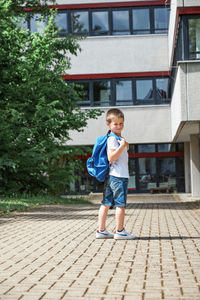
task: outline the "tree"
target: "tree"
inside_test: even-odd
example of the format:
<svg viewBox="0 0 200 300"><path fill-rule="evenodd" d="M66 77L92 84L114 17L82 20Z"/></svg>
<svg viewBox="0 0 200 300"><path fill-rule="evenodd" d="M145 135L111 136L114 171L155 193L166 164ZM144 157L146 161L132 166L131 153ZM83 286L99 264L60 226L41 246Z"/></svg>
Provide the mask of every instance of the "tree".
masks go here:
<svg viewBox="0 0 200 300"><path fill-rule="evenodd" d="M80 49L77 37L69 36L61 39L57 37L57 29L54 21L55 11L45 9L47 1L25 1L19 0L13 1L0 0L0 121L0 194L28 192L35 193L42 191L53 192L58 191L58 186L64 188L62 183L69 184L74 175L77 164L75 157L77 149L70 147L64 146L69 139L69 130L81 131L86 125L89 118L95 118L101 113L94 110L81 110L76 103L81 100L81 95L74 86L66 83L61 77L70 67L69 54L77 55ZM48 23L43 34L37 33L31 33L20 26L20 20L29 17L21 7L25 4L30 7L39 7L44 19L48 14ZM67 159L59 160L63 154Z"/></svg>

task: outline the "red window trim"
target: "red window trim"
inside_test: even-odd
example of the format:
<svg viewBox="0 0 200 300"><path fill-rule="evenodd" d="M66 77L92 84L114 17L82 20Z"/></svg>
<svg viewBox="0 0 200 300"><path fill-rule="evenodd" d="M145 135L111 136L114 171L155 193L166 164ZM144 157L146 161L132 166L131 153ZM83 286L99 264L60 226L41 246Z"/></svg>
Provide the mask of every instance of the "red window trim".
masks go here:
<svg viewBox="0 0 200 300"><path fill-rule="evenodd" d="M147 6L162 5L162 6L167 4L168 5L170 4L170 0L156 0L152 1L137 1L125 2L121 2L115 3L117 2L96 3L92 3L76 4L55 5L49 6L49 8L57 9L61 10L68 9L82 9L97 8L120 7L142 6ZM33 10L33 8L24 8L25 11L29 11ZM38 7L37 9L39 10L40 8Z"/></svg>
<svg viewBox="0 0 200 300"><path fill-rule="evenodd" d="M155 77L164 76L168 76L170 75L169 71L160 71L156 72L139 72L121 73L115 73L89 74L82 74L66 75L62 75L63 79L71 80L80 79L95 79L114 78L118 78L137 77Z"/></svg>
<svg viewBox="0 0 200 300"><path fill-rule="evenodd" d="M131 153L129 154L129 158L138 158L155 157L182 157L184 156L184 152L154 152L152 153Z"/></svg>
<svg viewBox="0 0 200 300"><path fill-rule="evenodd" d="M129 158L138 158L155 157L182 157L184 156L184 152L178 151L180 152L161 152L145 153L129 153ZM83 160L85 160L92 156L89 154L87 155L78 155L77 158Z"/></svg>

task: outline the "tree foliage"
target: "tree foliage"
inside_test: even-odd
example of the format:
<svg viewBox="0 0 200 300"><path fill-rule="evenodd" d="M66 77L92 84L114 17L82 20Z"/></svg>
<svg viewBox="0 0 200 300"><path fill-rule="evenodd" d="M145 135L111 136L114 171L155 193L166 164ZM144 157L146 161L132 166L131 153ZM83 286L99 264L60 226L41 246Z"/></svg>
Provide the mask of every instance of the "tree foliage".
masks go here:
<svg viewBox="0 0 200 300"><path fill-rule="evenodd" d="M67 186L74 177L74 173L78 163L74 156L79 152L75 148L64 146L69 139L69 130L76 130L81 131L86 125L89 118L96 118L100 113L93 110L81 110L76 103L81 100L81 95L73 85L67 84L61 77L70 67L69 54L77 55L80 49L77 37L69 36L62 38L57 38L57 31L54 21L55 11L45 9L47 1L26 1L20 0L12 1L0 0L0 119L0 194L26 192L37 193L41 191L54 192L59 192ZM27 16L22 8L25 4L29 7L40 7L43 15L48 14L48 23L43 34L37 32L31 34L28 30L24 30L19 24L21 19ZM59 160L64 153L67 159Z"/></svg>

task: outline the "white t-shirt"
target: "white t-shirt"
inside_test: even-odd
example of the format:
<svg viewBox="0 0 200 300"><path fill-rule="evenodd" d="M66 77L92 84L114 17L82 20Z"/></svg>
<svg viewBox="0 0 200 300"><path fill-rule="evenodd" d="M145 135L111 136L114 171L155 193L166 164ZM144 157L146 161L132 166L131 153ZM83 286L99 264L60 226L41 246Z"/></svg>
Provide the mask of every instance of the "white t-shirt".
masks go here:
<svg viewBox="0 0 200 300"><path fill-rule="evenodd" d="M129 178L128 161L128 156L127 147L125 147L122 152L118 159L112 163L110 165L109 175L115 176L116 177ZM108 138L107 145L107 151L110 150L114 150L118 148L120 144L114 136L112 136Z"/></svg>

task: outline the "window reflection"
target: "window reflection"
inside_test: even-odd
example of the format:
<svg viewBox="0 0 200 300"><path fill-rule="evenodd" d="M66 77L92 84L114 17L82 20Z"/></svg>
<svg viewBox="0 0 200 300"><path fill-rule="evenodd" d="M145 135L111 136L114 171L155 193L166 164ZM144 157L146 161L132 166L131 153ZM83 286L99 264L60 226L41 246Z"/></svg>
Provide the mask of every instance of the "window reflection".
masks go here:
<svg viewBox="0 0 200 300"><path fill-rule="evenodd" d="M141 153L148 153L155 152L155 144L143 144L143 145L141 144L139 145L138 146L138 152Z"/></svg>
<svg viewBox="0 0 200 300"><path fill-rule="evenodd" d="M129 11L122 10L120 11L113 11L113 33L114 35L123 34L128 34L130 33L129 22Z"/></svg>
<svg viewBox="0 0 200 300"><path fill-rule="evenodd" d="M93 85L94 101L94 105L97 106L109 106L110 104L110 93L111 95L110 88L110 81L95 81Z"/></svg>
<svg viewBox="0 0 200 300"><path fill-rule="evenodd" d="M159 187L168 187L175 188L176 186L176 166L175 159L174 157L172 158L159 158L158 160L159 172Z"/></svg>
<svg viewBox="0 0 200 300"><path fill-rule="evenodd" d="M176 145L174 144L158 144L158 152L175 152L176 150Z"/></svg>
<svg viewBox="0 0 200 300"><path fill-rule="evenodd" d="M87 33L89 30L88 13L87 11L76 11L71 13L71 20L72 32L75 33Z"/></svg>
<svg viewBox="0 0 200 300"><path fill-rule="evenodd" d="M158 100L167 99L169 98L168 91L168 82L169 82L168 78L159 78L161 79L156 79L156 97Z"/></svg>
<svg viewBox="0 0 200 300"><path fill-rule="evenodd" d="M26 31L28 28L27 20L23 17L19 17L15 16L17 17L13 17L13 19L12 19L15 24L21 28L21 30L22 30Z"/></svg>
<svg viewBox="0 0 200 300"><path fill-rule="evenodd" d="M192 59L200 59L200 20L199 18L197 19L189 19L189 58Z"/></svg>
<svg viewBox="0 0 200 300"><path fill-rule="evenodd" d="M128 81L122 80L124 81L116 81L116 105L129 105L133 103L132 96L132 81Z"/></svg>
<svg viewBox="0 0 200 300"><path fill-rule="evenodd" d="M65 13L58 13L55 18L56 25L58 29L59 33L59 34L63 34L68 32L67 21L67 14Z"/></svg>
<svg viewBox="0 0 200 300"><path fill-rule="evenodd" d="M92 30L94 34L101 34L99 35L107 34L109 29L108 20L108 12L106 11L99 11L97 12L92 12Z"/></svg>
<svg viewBox="0 0 200 300"><path fill-rule="evenodd" d="M139 158L139 187L141 191L146 191L146 190L156 186L157 185L156 180L156 159L154 158Z"/></svg>
<svg viewBox="0 0 200 300"><path fill-rule="evenodd" d="M155 29L155 33L167 33L167 31L169 20L169 9L167 8L155 8L154 11L154 15Z"/></svg>
<svg viewBox="0 0 200 300"><path fill-rule="evenodd" d="M31 29L31 33L37 32L43 34L45 30L46 23L43 19L41 15L42 14L35 14L35 16L34 14L32 18L31 16L30 23Z"/></svg>
<svg viewBox="0 0 200 300"><path fill-rule="evenodd" d="M78 103L79 105L84 106L84 105L88 106L90 104L89 99L89 82L84 82L80 81L82 82L76 82L75 87L75 88L78 92L80 96L81 100Z"/></svg>
<svg viewBox="0 0 200 300"><path fill-rule="evenodd" d="M130 190L136 190L136 162L134 158L129 158L129 175L128 188Z"/></svg>
<svg viewBox="0 0 200 300"><path fill-rule="evenodd" d="M136 88L137 100L146 100L153 99L153 87L152 80L137 80L136 83Z"/></svg>
<svg viewBox="0 0 200 300"><path fill-rule="evenodd" d="M132 19L133 25L133 29L135 34L146 34L150 33L150 24L149 9L133 9L132 11L132 15L133 21Z"/></svg>

